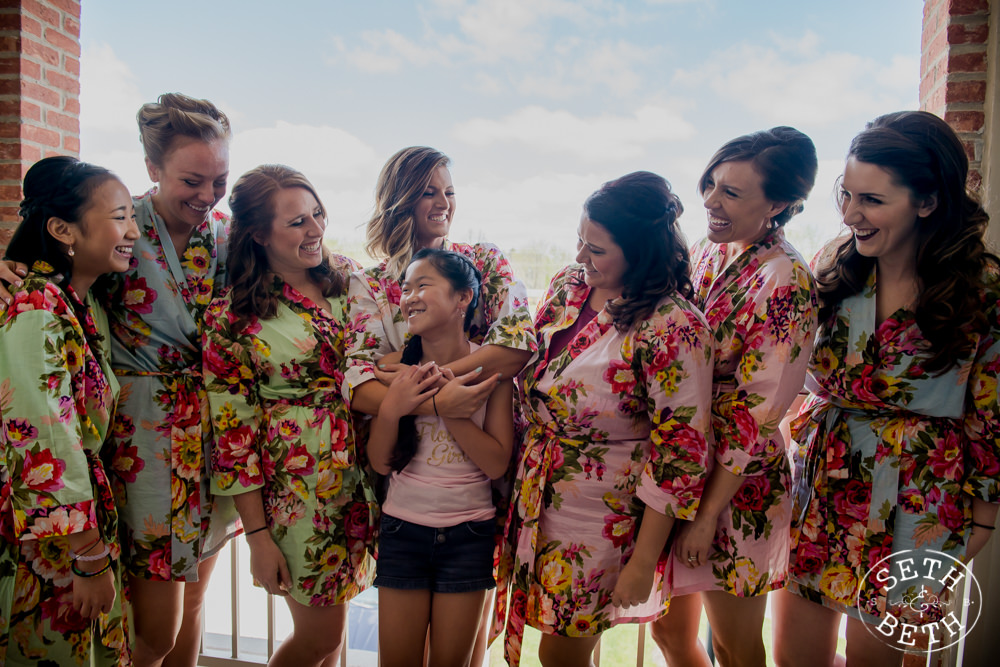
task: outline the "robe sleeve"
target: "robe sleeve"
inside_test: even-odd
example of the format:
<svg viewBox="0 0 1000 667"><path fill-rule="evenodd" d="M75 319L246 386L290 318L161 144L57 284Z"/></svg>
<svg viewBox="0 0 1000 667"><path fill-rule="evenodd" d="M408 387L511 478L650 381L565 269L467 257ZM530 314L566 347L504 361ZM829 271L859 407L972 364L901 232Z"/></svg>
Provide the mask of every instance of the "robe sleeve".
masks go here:
<svg viewBox="0 0 1000 667"><path fill-rule="evenodd" d="M260 328L256 321L245 324L239 334L233 332L234 317L229 311L227 298L214 300L206 315L203 349L204 374L214 434L210 466L212 492L222 495L236 495L262 487L264 482L260 444L265 434L259 432L264 421L257 388L259 379L254 360L256 340L252 333Z"/></svg>
<svg viewBox="0 0 1000 667"><path fill-rule="evenodd" d="M985 501L995 503L1000 502L1000 398L998 394L998 379L1000 375L1000 282L992 275L982 302L989 306L987 317L990 324L989 331L980 341L978 350L969 375L964 424L965 435L967 439L965 492Z"/></svg>
<svg viewBox="0 0 1000 667"><path fill-rule="evenodd" d="M646 505L667 516L689 520L694 518L704 487L708 454L707 435L710 431L712 383L711 344L708 326L694 309L685 310L671 299L661 304L653 316L638 326L632 343L631 367L644 390L646 401L645 407L650 423L651 452L638 484L637 495Z"/></svg>
<svg viewBox="0 0 1000 667"><path fill-rule="evenodd" d="M783 267L760 274L753 298L748 300L735 320L736 331L721 342L741 341L743 351L735 373L736 386L727 393L728 406L716 411L715 432L717 437L715 461L734 475L753 475L768 467L770 460L784 455L785 445L779 430L779 424L798 393L802 390L817 328L817 306L811 276L804 266L793 264L790 271Z"/></svg>
<svg viewBox="0 0 1000 667"><path fill-rule="evenodd" d="M351 275L348 293L348 320L346 332L346 352L347 362L342 391L345 401L350 403L354 389L367 381L376 379L374 372L375 365L381 357L394 350L388 338L380 309L376 300L375 292L378 288L378 280L362 270Z"/></svg>
<svg viewBox="0 0 1000 667"><path fill-rule="evenodd" d="M14 534L17 539L26 540L74 534L98 527L97 514L98 508L93 489L91 465L83 445L83 434L86 429L99 438L96 428L79 408L75 389L88 363L97 363L87 350L84 333L72 312L71 306L55 293L55 287L48 286L43 289L21 291L15 295L5 327L0 330L0 368L4 369L0 382L0 414L2 421L3 462L7 472Z"/></svg>
<svg viewBox="0 0 1000 667"><path fill-rule="evenodd" d="M481 345L494 345L533 352L537 352L537 343L528 304L527 291L523 283L515 278L508 260L497 246L490 244L477 244L474 248L474 262L483 276L481 295L487 327ZM477 332L470 332L474 337Z"/></svg>

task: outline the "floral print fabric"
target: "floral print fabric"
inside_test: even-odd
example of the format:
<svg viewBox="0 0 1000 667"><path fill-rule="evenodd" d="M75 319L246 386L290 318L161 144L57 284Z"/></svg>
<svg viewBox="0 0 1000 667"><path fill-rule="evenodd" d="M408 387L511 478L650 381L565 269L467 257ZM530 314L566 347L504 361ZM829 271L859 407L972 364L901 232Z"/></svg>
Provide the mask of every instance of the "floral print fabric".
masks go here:
<svg viewBox="0 0 1000 667"><path fill-rule="evenodd" d="M993 503L1000 501L1000 419L996 384L1000 367L1000 275L990 272L981 301L987 309L988 332L975 340L974 354L943 374L933 376L922 369L922 352L927 346L911 311L902 308L877 326L875 302L877 279L874 271L861 292L844 300L830 321L821 326L807 382L811 394L792 426L797 445L794 471L796 501L792 540L790 591L870 623L887 608L886 589L875 578L863 579L868 570L884 557L909 549L933 549L962 559L971 530L971 508L974 497ZM862 617L856 606L860 594L860 606L875 615Z"/></svg>
<svg viewBox="0 0 1000 667"><path fill-rule="evenodd" d="M326 606L344 603L369 586L374 572L374 535L378 509L374 493L357 456L349 406L340 395L345 365L345 297L331 298L332 316L288 285L276 279L273 289L280 302L276 317L266 320L254 318L238 329L227 297L214 302L206 320L205 369L216 439L211 460L213 493L231 495L261 488L269 531L284 555L294 584L289 594L301 604ZM343 270L349 260L340 257Z"/></svg>
<svg viewBox="0 0 1000 667"><path fill-rule="evenodd" d="M389 352L402 350L407 334L407 327L400 308L401 289L398 277L387 274L386 262L352 275L349 297L352 335L349 345L349 363L344 390L347 399L354 388L375 377L373 370L376 361ZM523 284L515 279L508 261L496 246L489 244L465 244L446 241L442 248L463 254L471 260L483 276L480 303L477 307L468 333L470 340L481 345L496 345L517 349L535 351L537 347L528 306L527 294Z"/></svg>
<svg viewBox="0 0 1000 667"><path fill-rule="evenodd" d="M691 570L678 561L675 568L674 595L717 589L738 596L758 596L785 585L788 567L788 542L792 501L787 447L777 426L802 388L817 328L817 299L810 270L779 228L742 251L726 266L727 244L715 244L705 239L693 248L692 259L695 304L702 309L712 329L714 346L712 427L715 441L714 463L745 479L727 507L720 514L709 562Z"/></svg>
<svg viewBox="0 0 1000 667"><path fill-rule="evenodd" d="M13 293L13 303L0 315L0 424L0 537L0 665L127 665L131 663L118 567L117 515L104 463L106 459L105 438L111 426L118 386L107 362L106 351L93 347L101 340L93 314L69 287L64 291L40 275L30 274ZM91 623L72 608L73 577L67 536L96 528L110 550L118 595L110 612Z"/></svg>
<svg viewBox="0 0 1000 667"><path fill-rule="evenodd" d="M230 498L217 498L210 493L206 459L212 442L208 407L201 370L201 339L204 314L214 295L223 287L228 220L217 210L194 231L181 257L177 256L163 220L154 210L151 191L134 200L141 237L136 242L128 271L112 275L111 287L102 300L112 326L112 363L123 389L113 433L114 450L111 471L123 527L129 572L156 581L196 581L199 561L216 552L235 531L236 514Z"/></svg>
<svg viewBox="0 0 1000 667"><path fill-rule="evenodd" d="M522 393L527 423L507 531L512 546L501 569L501 582L513 579L509 595L498 587L497 613L500 621L509 606L504 650L509 663L518 664L525 623L546 633L589 637L621 622L652 620L666 611L669 598L668 557L662 555L649 602L626 609L612 607L611 596L621 569L631 555L644 506L681 520L694 518L703 489L708 451L705 435L710 427L711 369L710 331L699 311L677 295L663 299L652 315L622 335L613 325L609 313L602 309L560 354L550 357L547 350L553 333L573 325L589 295L581 266L572 264L554 277L536 319L542 355L523 372Z"/></svg>

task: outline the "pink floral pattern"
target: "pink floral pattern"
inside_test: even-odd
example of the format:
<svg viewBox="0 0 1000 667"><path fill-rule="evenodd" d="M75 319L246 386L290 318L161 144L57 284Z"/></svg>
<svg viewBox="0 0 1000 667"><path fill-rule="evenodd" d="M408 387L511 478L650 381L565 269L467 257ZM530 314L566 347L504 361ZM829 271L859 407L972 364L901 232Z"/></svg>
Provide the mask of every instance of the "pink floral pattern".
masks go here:
<svg viewBox="0 0 1000 667"><path fill-rule="evenodd" d="M207 317L204 353L206 379L216 437L211 459L213 493L230 496L261 488L270 533L284 555L295 585L289 593L301 604L327 606L348 601L370 585L374 570L374 534L378 509L373 490L357 456L349 406L341 396L345 365L346 297L331 299L333 317L284 282L276 280L273 289L280 302L277 315L270 320L253 319L236 331L228 297L214 301ZM342 271L357 268L349 259L336 257Z"/></svg>
<svg viewBox="0 0 1000 667"><path fill-rule="evenodd" d="M351 336L348 344L349 362L344 389L347 399L351 390L369 380L375 379L374 365L383 355L402 349L408 333L400 308L401 291L397 276L390 276L383 262L352 276L350 291ZM533 351L537 349L524 285L515 279L508 261L497 246L489 244L466 244L446 241L443 248L466 255L483 275L480 304L476 310L469 331L469 339L480 345L493 345Z"/></svg>
<svg viewBox="0 0 1000 667"><path fill-rule="evenodd" d="M41 275L32 274L13 293L14 301L0 317L0 462L0 664L127 665L131 663L127 638L127 620L121 602L121 577L115 562L114 571L118 595L113 608L93 625L73 609L68 535L98 528L114 559L121 557L117 537L117 513L103 461L110 452L105 444L118 391L93 311L68 287L64 291Z"/></svg>
<svg viewBox="0 0 1000 667"><path fill-rule="evenodd" d="M932 549L963 559L971 530L971 508L974 497L993 503L1000 501L1000 409L997 386L1000 369L1000 276L991 270L981 301L986 309L988 331L977 337L974 354L943 374L933 376L922 369L922 352L927 346L911 311L902 308L877 327L875 312L876 276L874 271L860 294L845 299L829 321L821 325L807 383L811 393L794 423L796 500L792 539L790 589L804 597L858 618L857 601L875 615L863 618L874 622L890 602L883 584L864 574L881 559L903 550Z"/></svg>
<svg viewBox="0 0 1000 667"><path fill-rule="evenodd" d="M714 589L738 596L758 596L785 585L788 568L788 539L791 517L790 470L785 443L777 426L802 388L817 326L817 297L809 268L779 228L742 251L726 266L727 245L701 240L692 251L693 282L696 290L695 304L705 312L714 334L712 427L715 441L715 464L745 479L728 506L720 514L709 562L697 568L676 567L673 593L682 594Z"/></svg>
<svg viewBox="0 0 1000 667"><path fill-rule="evenodd" d="M666 611L669 599L668 557L662 556L649 602L622 611L609 603L620 571L632 554L639 519L647 505L669 516L691 520L697 510L706 471L711 390L711 334L700 312L679 296L663 298L652 315L622 335L603 309L560 354L551 357L547 349L553 334L574 324L589 294L580 265L571 265L554 277L536 319L541 356L524 371L521 390L527 426L507 527L510 550L501 561L495 632L509 607L504 648L509 663L518 664L524 625L565 636L591 636L621 622L650 621Z"/></svg>
<svg viewBox="0 0 1000 667"><path fill-rule="evenodd" d="M182 256L178 257L162 218L156 213L152 200L155 189L134 200L140 233L128 271L111 276L102 301L111 323L113 368L122 384L122 395L113 432L112 477L122 520L128 572L155 580L195 581L199 562L218 551L236 531L236 514L230 498L214 496L210 491L206 455L211 445L211 426L201 370L201 335L206 310L212 297L224 287L228 219L217 210L194 231Z"/></svg>

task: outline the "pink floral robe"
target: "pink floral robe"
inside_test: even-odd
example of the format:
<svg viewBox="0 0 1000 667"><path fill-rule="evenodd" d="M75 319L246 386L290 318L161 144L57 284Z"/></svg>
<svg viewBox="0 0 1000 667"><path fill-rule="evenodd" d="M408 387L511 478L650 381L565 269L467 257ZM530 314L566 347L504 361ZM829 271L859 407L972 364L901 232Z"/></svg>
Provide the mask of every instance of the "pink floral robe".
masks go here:
<svg viewBox="0 0 1000 667"><path fill-rule="evenodd" d="M802 388L817 326L816 295L810 270L779 228L743 251L725 267L726 245L703 240L693 248L692 261L696 305L701 307L713 331L714 352L712 425L715 439L714 464L746 478L719 517L709 562L693 569L676 562L673 593L677 595L716 589L738 596L757 596L784 585L787 578L789 529L791 517L790 467L779 423Z"/></svg>
<svg viewBox="0 0 1000 667"><path fill-rule="evenodd" d="M585 326L563 352L551 358L547 350L553 334L574 324L589 294L580 265L569 266L554 277L536 319L542 353L523 373L524 410L528 423L507 525L512 560L504 563L502 581L512 578L510 594L498 587L498 621L509 606L504 647L509 664L519 663L524 624L552 634L589 637L622 622L651 621L666 611L669 599L668 559L662 556L649 601L624 610L611 606L611 596L622 567L632 554L639 521L646 505L673 518L690 519L695 515L703 488L708 451L705 435L710 425L711 362L710 332L701 314L680 296L667 297L658 304L654 313L624 334L617 332L606 309Z"/></svg>

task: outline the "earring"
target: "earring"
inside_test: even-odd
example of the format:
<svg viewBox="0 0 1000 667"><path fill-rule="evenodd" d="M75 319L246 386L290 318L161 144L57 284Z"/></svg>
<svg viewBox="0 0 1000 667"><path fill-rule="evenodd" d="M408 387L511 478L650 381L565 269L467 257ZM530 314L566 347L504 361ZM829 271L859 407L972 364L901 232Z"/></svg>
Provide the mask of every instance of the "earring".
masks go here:
<svg viewBox="0 0 1000 667"><path fill-rule="evenodd" d="M71 245L68 249L67 254L71 257L73 257L75 254L74 250L72 246Z"/></svg>
<svg viewBox="0 0 1000 667"><path fill-rule="evenodd" d="M767 223L767 227L768 231L772 231L775 227L775 222L774 224L773 218L769 218Z"/></svg>

